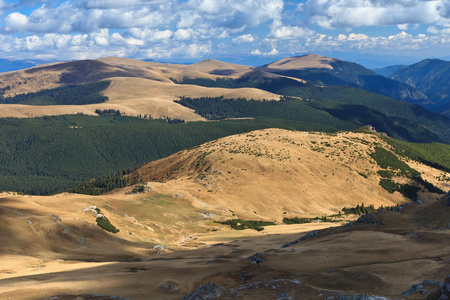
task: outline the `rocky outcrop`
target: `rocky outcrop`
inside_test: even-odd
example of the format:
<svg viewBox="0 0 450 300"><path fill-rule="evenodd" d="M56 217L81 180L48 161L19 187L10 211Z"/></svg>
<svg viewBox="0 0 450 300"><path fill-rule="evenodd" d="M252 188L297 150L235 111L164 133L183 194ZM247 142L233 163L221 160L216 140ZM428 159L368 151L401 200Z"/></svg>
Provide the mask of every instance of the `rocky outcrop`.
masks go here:
<svg viewBox="0 0 450 300"><path fill-rule="evenodd" d="M225 288L209 282L205 285L201 285L195 290L181 298L181 300L203 300L214 299L219 297L226 293L226 289Z"/></svg>
<svg viewBox="0 0 450 300"><path fill-rule="evenodd" d="M309 233L296 240L282 245L281 248L285 248L298 243L305 240L309 239L313 237L318 236L319 232L317 231L313 231Z"/></svg>

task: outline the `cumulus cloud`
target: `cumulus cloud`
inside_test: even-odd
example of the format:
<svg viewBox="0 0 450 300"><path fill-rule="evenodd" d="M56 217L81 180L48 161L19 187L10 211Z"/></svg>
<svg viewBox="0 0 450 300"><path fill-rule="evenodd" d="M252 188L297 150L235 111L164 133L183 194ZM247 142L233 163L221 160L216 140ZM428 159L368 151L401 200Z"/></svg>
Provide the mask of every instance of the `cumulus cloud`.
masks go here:
<svg viewBox="0 0 450 300"><path fill-rule="evenodd" d="M308 0L304 3L299 4L298 11L305 13L309 22L313 23L325 28L337 28L369 26L397 25L404 24L419 24L430 23L438 21L447 7L446 0L421 1L405 0L393 0L389 1L381 0Z"/></svg>
<svg viewBox="0 0 450 300"><path fill-rule="evenodd" d="M304 38L310 36L315 32L305 27L291 26L281 26L273 29L271 34L274 38L281 39L291 39Z"/></svg>
<svg viewBox="0 0 450 300"><path fill-rule="evenodd" d="M6 27L5 25L5 30L9 32L14 31L19 31L23 30L27 27L28 21L28 17L18 12L15 12L10 14L5 18Z"/></svg>
<svg viewBox="0 0 450 300"><path fill-rule="evenodd" d="M233 43L239 44L243 43L247 43L255 41L255 38L250 34L245 34L233 39L232 40Z"/></svg>
<svg viewBox="0 0 450 300"><path fill-rule="evenodd" d="M279 54L278 50L274 48L266 55L270 55L274 56Z"/></svg>
<svg viewBox="0 0 450 300"><path fill-rule="evenodd" d="M178 40L186 40L190 39L193 35L193 30L191 29L178 29L174 34L174 38Z"/></svg>
<svg viewBox="0 0 450 300"><path fill-rule="evenodd" d="M43 1L32 0L0 1L0 56L20 55L32 57L43 56L64 59L95 57L112 55L142 58L199 57L211 55L215 51L221 54L279 55L283 53L293 54L323 50L337 50L360 49L366 51L385 49L446 49L450 41L450 1L446 0L306 0L293 11L289 8L296 5L286 0L52 0ZM383 34L376 35L374 30L364 31L367 26L383 27ZM421 29L421 34L411 32Z"/></svg>

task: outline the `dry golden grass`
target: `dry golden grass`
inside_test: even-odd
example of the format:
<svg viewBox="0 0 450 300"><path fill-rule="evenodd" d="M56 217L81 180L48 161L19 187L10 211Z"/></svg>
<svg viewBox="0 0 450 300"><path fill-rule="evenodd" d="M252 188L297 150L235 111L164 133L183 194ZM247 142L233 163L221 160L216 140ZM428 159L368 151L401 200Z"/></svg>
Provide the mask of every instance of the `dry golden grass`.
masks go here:
<svg viewBox="0 0 450 300"><path fill-rule="evenodd" d="M0 240L0 299L42 299L63 294L72 295L62 299L90 299L75 295L92 294L119 296L131 299L178 299L200 285L213 282L232 291L240 288L241 299L275 299L283 292L301 299L323 299L340 293L380 295L393 299L402 299L401 292L426 279L442 281L449 269L450 243L448 228L450 209L435 200L436 195L422 193L428 204L413 204L399 212L377 212L377 224L357 223L342 228L338 223L318 223L270 226L259 232L252 230L236 231L214 221L236 216L254 220L280 220L284 217L332 214L344 206L353 206L362 202L376 206L407 202L400 194L389 194L378 186L377 168L369 159L367 153L375 143L383 143L375 135L347 133L333 135L267 129L221 139L150 164L139 170L141 178L147 182L148 191L141 194L130 194L131 187L100 196L65 194L45 197L27 196L5 193L0 195L0 214L2 221ZM121 232L112 234L100 229L95 222L96 215L83 209L96 205ZM316 237L282 248L283 244L296 240L310 230L320 230ZM259 251L267 261L253 265L247 258ZM422 167L425 176L432 176L436 170ZM423 294L415 293L407 299L423 299ZM357 172L365 172L369 178L362 177Z"/></svg>
<svg viewBox="0 0 450 300"><path fill-rule="evenodd" d="M268 99L279 99L279 95L252 88L233 89L213 88L207 88L198 86L174 84L169 78L175 78L181 80L186 77L191 78L204 77L213 79L219 76L207 73L221 70L233 77L239 76L252 69L250 67L224 63L217 61L209 60L190 65L177 65L146 62L130 59L108 57L91 61L64 62L18 71L0 74L1 87L11 86L11 90L6 90L6 96L23 93L33 92L67 85L94 82L100 80L112 80L112 85L103 93L109 98L109 102L93 105L41 106L17 105L10 105L0 104L0 117L32 117L48 115L73 114L80 113L96 116L95 109L113 109L118 110L127 115L134 116L147 114L155 118L166 117L183 119L187 121L205 120L190 109L172 102L181 96L196 97L214 97L223 96L227 98Z"/></svg>
<svg viewBox="0 0 450 300"><path fill-rule="evenodd" d="M335 59L314 54L309 54L303 56L293 57L289 57L275 62L268 65L267 68L280 69L285 69L283 70L292 69L305 69L316 68L333 69L333 67L329 64L337 60Z"/></svg>
<svg viewBox="0 0 450 300"><path fill-rule="evenodd" d="M192 150L185 150L167 158L151 163L132 174L133 178L139 173L142 181L157 181L165 183L152 183L161 193L188 195L187 198L199 199L217 208L224 207L244 219L260 219L279 222L284 217L302 217L330 215L338 213L343 207L353 207L364 202L367 206L372 204L376 207L393 205L410 201L398 193L390 194L379 185L380 176L376 172L380 169L369 155L376 144L385 144L376 135L352 133L340 133L333 135L320 133L297 132L278 129L267 129L220 139ZM368 175L366 179L362 174Z"/></svg>

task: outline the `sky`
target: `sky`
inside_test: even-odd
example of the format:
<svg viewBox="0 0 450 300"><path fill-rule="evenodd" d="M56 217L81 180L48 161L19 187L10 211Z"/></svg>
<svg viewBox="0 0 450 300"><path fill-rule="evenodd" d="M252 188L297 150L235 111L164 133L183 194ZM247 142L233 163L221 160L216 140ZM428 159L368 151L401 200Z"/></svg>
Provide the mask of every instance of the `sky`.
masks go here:
<svg viewBox="0 0 450 300"><path fill-rule="evenodd" d="M450 60L450 0L303 0L299 1L281 0L51 0L44 1L26 0L0 0L0 58L19 59L66 60L90 59L109 56L176 62L194 62L208 58L250 65L258 65L286 57L315 53L357 62L369 67L413 63L426 58L441 58Z"/></svg>

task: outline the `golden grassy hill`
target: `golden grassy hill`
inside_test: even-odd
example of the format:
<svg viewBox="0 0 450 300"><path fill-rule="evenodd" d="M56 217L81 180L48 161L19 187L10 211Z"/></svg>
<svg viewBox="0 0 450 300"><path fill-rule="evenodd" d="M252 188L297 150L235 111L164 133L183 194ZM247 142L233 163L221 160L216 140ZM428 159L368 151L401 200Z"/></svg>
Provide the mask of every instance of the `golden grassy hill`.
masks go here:
<svg viewBox="0 0 450 300"><path fill-rule="evenodd" d="M331 58L315 54L309 54L307 55L294 57L290 57L279 60L273 63L267 65L266 67L270 69L280 69L284 70L295 69L309 69L313 68L332 69L334 68L329 64L338 60Z"/></svg>
<svg viewBox="0 0 450 300"><path fill-rule="evenodd" d="M377 145L387 146L377 135L345 132L334 134L300 132L277 129L267 129L220 139L190 150L184 150L167 158L150 163L130 175L132 182L137 177L144 182L151 182L168 193L183 195L188 198L194 197L216 208L226 208L241 218L257 220L280 221L285 217L305 217L337 214L343 207L353 207L363 202L367 205L372 204L376 207L393 205L410 201L398 193L390 194L379 185L380 176L376 173L380 168L369 155ZM407 183L405 179L398 177L397 181Z"/></svg>
<svg viewBox="0 0 450 300"><path fill-rule="evenodd" d="M2 194L0 198L0 215L3 223L0 238L0 299L23 299L96 299L94 294L116 296L132 299L177 299L200 286L212 282L221 287L222 299L240 294L242 299L275 299L284 292L299 299L322 299L340 294L349 295L368 294L400 299L402 292L425 279L442 281L449 269L450 248L448 232L450 215L447 199L439 202L435 193L419 192L424 204L415 203L397 212L384 211L362 218L360 222L340 228L338 223L318 223L268 226L262 231L248 230L238 231L216 222L236 216L244 219L281 221L283 217L328 215L337 213L343 206L353 206L362 202L376 206L410 202L398 193L390 194L379 186L378 167L368 155L375 145L386 146L375 134L339 133L333 135L266 129L220 139L149 164L132 174L130 179L138 178L146 182L145 192L133 193L133 186L101 196L66 194L45 197ZM96 226L97 213L90 210L94 205L121 231L114 235ZM414 162L408 162L423 173L423 177L431 182L441 172ZM246 259L258 252L264 261L256 264ZM407 299L423 299L421 292L415 292ZM311 230L310 239L294 242ZM427 291L434 291L438 286L426 286Z"/></svg>
<svg viewBox="0 0 450 300"><path fill-rule="evenodd" d="M148 114L155 118L166 117L183 119L187 121L203 120L203 118L196 114L192 110L172 102L181 96L196 97L214 97L223 96L229 98L266 99L279 99L279 95L253 88L232 89L210 88L192 85L182 85L174 84L170 79L196 78L200 77L213 79L220 76L212 73L223 73L220 77L226 76L225 73L235 76L242 74L252 69L251 67L229 64L211 60L204 61L191 65L164 64L114 57L107 57L102 59L55 63L23 70L0 74L0 87L10 86L9 90L5 90L5 96L23 93L33 92L65 86L96 82L100 80L109 80L113 83L104 93L110 100L105 103L88 105L38 106L7 104L0 104L0 117L33 117L47 115L74 114L79 113L94 115L96 109L111 109L118 110L127 115L136 116Z"/></svg>

